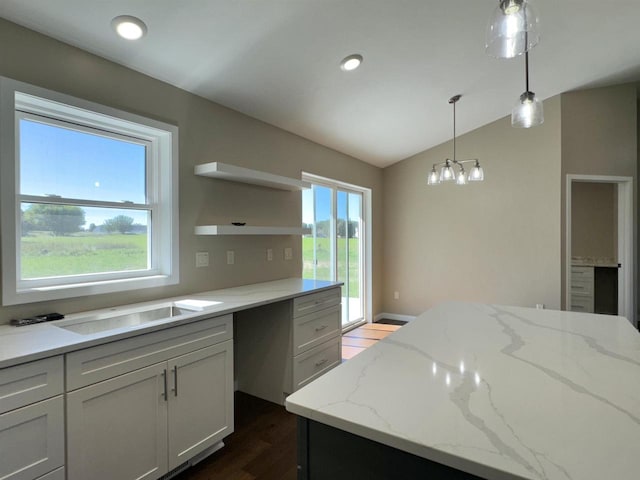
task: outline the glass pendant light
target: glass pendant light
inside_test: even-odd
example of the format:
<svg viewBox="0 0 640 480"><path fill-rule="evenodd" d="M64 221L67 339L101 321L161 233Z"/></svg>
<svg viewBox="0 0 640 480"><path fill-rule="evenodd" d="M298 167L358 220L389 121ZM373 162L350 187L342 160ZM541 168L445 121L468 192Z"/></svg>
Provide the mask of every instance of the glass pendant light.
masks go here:
<svg viewBox="0 0 640 480"><path fill-rule="evenodd" d="M480 165L478 160L476 160L474 165L470 171L468 178L468 181L483 181L484 179L484 173L483 169Z"/></svg>
<svg viewBox="0 0 640 480"><path fill-rule="evenodd" d="M428 181L427 184L430 185L436 185L440 183L440 177L437 172L435 167L434 165L428 177Z"/></svg>
<svg viewBox="0 0 640 480"><path fill-rule="evenodd" d="M441 170L440 178L442 182L451 182L456 180L456 174L452 164L448 158Z"/></svg>
<svg viewBox="0 0 640 480"><path fill-rule="evenodd" d="M486 42L486 54L498 58L512 58L528 51L538 44L540 38L539 27L539 18L535 9L528 0L499 0L499 4L494 11L487 27Z"/></svg>
<svg viewBox="0 0 640 480"><path fill-rule="evenodd" d="M461 164L460 166L460 170L457 175L456 180L456 184L459 185L466 185L467 183L467 176L465 171Z"/></svg>
<svg viewBox="0 0 640 480"><path fill-rule="evenodd" d="M530 128L540 125L544 122L543 103L536 97L534 93L529 90L529 55L526 51L525 58L526 91L522 93L512 111L511 121L513 127L524 128Z"/></svg>

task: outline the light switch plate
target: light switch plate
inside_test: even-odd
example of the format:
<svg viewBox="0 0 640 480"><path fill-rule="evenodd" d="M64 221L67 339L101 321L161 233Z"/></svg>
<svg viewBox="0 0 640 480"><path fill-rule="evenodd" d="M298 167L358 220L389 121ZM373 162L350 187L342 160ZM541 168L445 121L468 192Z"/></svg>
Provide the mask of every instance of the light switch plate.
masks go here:
<svg viewBox="0 0 640 480"><path fill-rule="evenodd" d="M286 247L284 250L284 259L287 260L292 260L292 248L290 247Z"/></svg>
<svg viewBox="0 0 640 480"><path fill-rule="evenodd" d="M207 252L196 252L195 263L196 268L207 267L209 266L209 253Z"/></svg>
<svg viewBox="0 0 640 480"><path fill-rule="evenodd" d="M273 249L269 248L267 250L267 261L273 261Z"/></svg>
<svg viewBox="0 0 640 480"><path fill-rule="evenodd" d="M233 265L235 262L235 252L232 250L228 250L227 253L227 264L229 265Z"/></svg>

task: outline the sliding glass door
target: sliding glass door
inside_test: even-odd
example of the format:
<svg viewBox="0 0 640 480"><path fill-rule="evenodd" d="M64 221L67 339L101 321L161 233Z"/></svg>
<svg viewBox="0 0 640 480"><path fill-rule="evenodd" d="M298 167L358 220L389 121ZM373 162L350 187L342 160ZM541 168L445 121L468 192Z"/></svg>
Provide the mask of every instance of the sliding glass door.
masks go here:
<svg viewBox="0 0 640 480"><path fill-rule="evenodd" d="M364 301L364 247L365 247L363 214L364 210L363 193L326 179L320 180L313 178L313 188L303 192L303 223L311 232L303 236L303 278L339 281L345 282L342 288L342 323L344 328L364 321L365 316Z"/></svg>

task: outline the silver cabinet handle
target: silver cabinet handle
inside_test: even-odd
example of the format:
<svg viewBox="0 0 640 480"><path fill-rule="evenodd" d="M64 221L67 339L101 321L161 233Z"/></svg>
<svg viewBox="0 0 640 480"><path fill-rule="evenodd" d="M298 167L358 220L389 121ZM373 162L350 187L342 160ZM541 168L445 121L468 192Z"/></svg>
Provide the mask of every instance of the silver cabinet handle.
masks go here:
<svg viewBox="0 0 640 480"><path fill-rule="evenodd" d="M168 400L168 396L167 387L168 389L167 371L165 368L163 372L162 371L164 387L163 395L163 399L166 401Z"/></svg>
<svg viewBox="0 0 640 480"><path fill-rule="evenodd" d="M320 366L324 364L329 360L327 359L326 358L316 362L315 365L316 367Z"/></svg>
<svg viewBox="0 0 640 480"><path fill-rule="evenodd" d="M323 325L319 327L316 327L315 330L317 332L319 332L327 328L327 325Z"/></svg>
<svg viewBox="0 0 640 480"><path fill-rule="evenodd" d="M174 392L174 396L177 397L178 395L178 368L176 364L173 369L174 377L174 386L173 390Z"/></svg>
<svg viewBox="0 0 640 480"><path fill-rule="evenodd" d="M572 285L572 288L575 289L582 289L586 288L584 286L576 285Z"/></svg>

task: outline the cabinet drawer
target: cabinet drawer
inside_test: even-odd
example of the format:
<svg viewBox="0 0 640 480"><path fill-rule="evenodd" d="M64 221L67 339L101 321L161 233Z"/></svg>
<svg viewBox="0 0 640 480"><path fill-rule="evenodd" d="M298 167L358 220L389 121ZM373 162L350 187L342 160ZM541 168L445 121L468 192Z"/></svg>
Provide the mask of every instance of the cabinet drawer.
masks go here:
<svg viewBox="0 0 640 480"><path fill-rule="evenodd" d="M588 295L584 296L572 294L571 297L571 306L570 310L578 312L593 313L594 311L594 301L593 296Z"/></svg>
<svg viewBox="0 0 640 480"><path fill-rule="evenodd" d="M59 355L41 360L6 368L0 370L0 414L63 393L63 357Z"/></svg>
<svg viewBox="0 0 640 480"><path fill-rule="evenodd" d="M338 336L304 353L293 358L293 392L299 389L333 368L341 363L341 337Z"/></svg>
<svg viewBox="0 0 640 480"><path fill-rule="evenodd" d="M312 313L341 303L341 290L339 287L332 289L298 297L293 299L293 316L294 318Z"/></svg>
<svg viewBox="0 0 640 480"><path fill-rule="evenodd" d="M572 278L587 278L594 279L594 267L572 266L571 271Z"/></svg>
<svg viewBox="0 0 640 480"><path fill-rule="evenodd" d="M571 293L573 294L592 295L594 291L594 282L593 278L579 278L571 277Z"/></svg>
<svg viewBox="0 0 640 480"><path fill-rule="evenodd" d="M293 319L293 356L298 355L328 340L333 337L340 335L341 319L341 305L335 305L335 306L313 313Z"/></svg>
<svg viewBox="0 0 640 480"><path fill-rule="evenodd" d="M64 465L64 425L63 396L58 396L53 398L46 400L0 415L0 479L7 480L31 480Z"/></svg>
<svg viewBox="0 0 640 480"><path fill-rule="evenodd" d="M148 366L202 348L231 339L233 335L233 326L232 315L225 315L130 338L70 353L66 355L67 390L70 391Z"/></svg>

